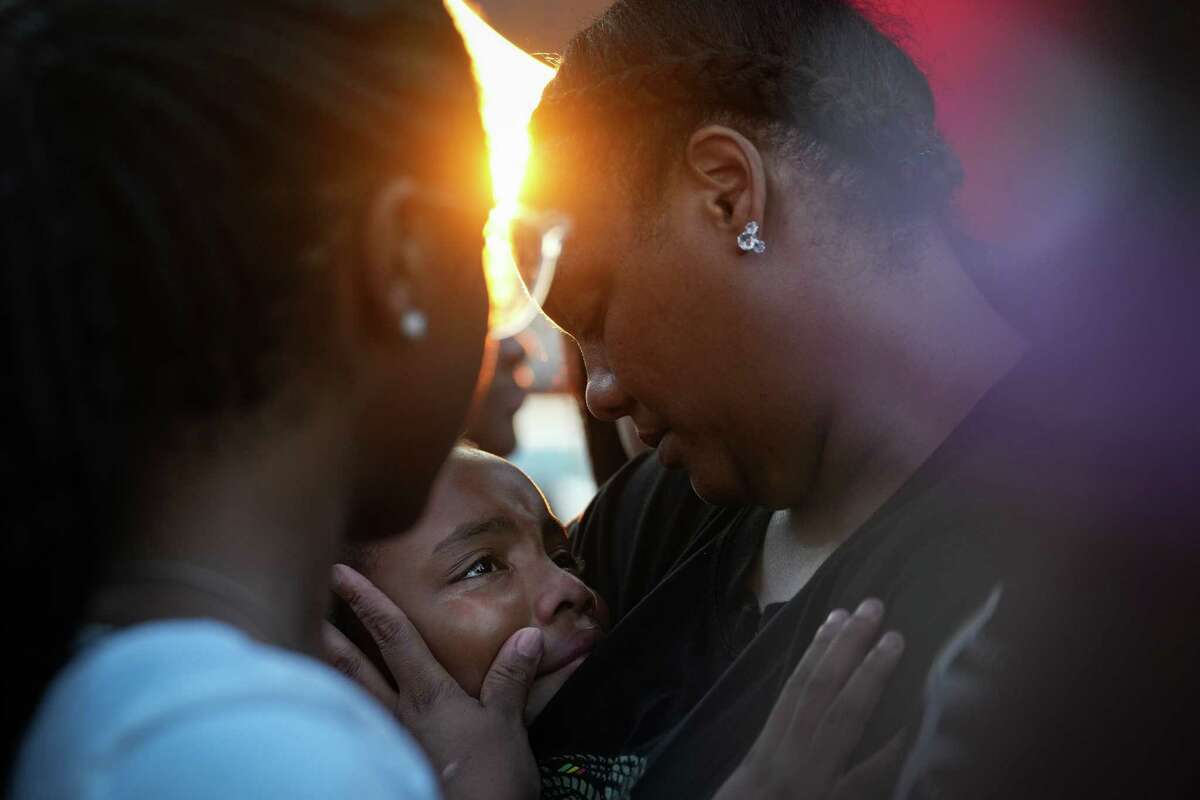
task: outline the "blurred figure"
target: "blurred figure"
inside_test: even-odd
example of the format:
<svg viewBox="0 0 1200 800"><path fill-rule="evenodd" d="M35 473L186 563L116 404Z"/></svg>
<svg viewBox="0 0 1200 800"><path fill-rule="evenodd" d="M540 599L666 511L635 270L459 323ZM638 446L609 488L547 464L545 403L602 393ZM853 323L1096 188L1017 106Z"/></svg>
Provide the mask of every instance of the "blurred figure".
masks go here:
<svg viewBox="0 0 1200 800"><path fill-rule="evenodd" d="M439 0L176 0L83 0L61 2L1 3L0 162L0 349L6 369L0 473L7 492L1 539L7 621L3 756L14 772L4 794L14 798L198 798L503 796L516 785L537 783L531 767L478 774L489 753L509 766L531 761L524 739L494 733L521 730L526 687L511 680L485 700L443 691L438 708L462 710L480 725L417 744L359 688L319 660L332 559L345 542L369 542L413 526L465 420L479 371L489 315L478 241L491 201L475 77L461 38ZM497 660L505 676L531 673L540 657L541 632L525 629ZM446 763L473 765L444 773Z"/></svg>
<svg viewBox="0 0 1200 800"><path fill-rule="evenodd" d="M502 457L510 455L518 446L514 423L514 416L523 404L528 393L529 379L527 372L527 350L517 335L501 340L496 346L495 367L487 390L473 410L465 436L480 449Z"/></svg>
<svg viewBox="0 0 1200 800"><path fill-rule="evenodd" d="M1080 454L1067 487L1088 507L1042 535L970 623L947 643L928 679L924 718L894 798L993 797L1173 798L1194 796L1200 778L1195 727L1200 714L1200 588L1200 519L1196 506L1196 453L1200 452L1200 370L1196 358L1200 297L1196 221L1200 203L1200 162L1195 135L1200 119L1196 82L1200 37L1193 5L1143 4L1090 0L1067 29L1052 32L1064 62L1087 64L1086 126L1076 131L1076 148L1103 146L1111 153L1105 182L1091 189L1092 212L1048 243L1043 268L1056 270L1072 301L1060 304L1058 347L1061 390L1054 402L1075 412L1056 434ZM1031 509L1041 505L1048 486L1034 475L1025 496ZM1074 95L1060 98L1062 104L1081 102ZM1082 191L1076 183L1058 191Z"/></svg>

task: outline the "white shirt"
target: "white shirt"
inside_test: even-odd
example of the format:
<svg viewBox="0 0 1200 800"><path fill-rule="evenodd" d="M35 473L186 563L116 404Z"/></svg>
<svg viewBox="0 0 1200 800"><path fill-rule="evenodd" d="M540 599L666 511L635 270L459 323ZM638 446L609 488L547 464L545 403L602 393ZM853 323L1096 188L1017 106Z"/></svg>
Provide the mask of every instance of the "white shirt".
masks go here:
<svg viewBox="0 0 1200 800"><path fill-rule="evenodd" d="M255 798L387 800L437 797L436 783L428 763L409 735L361 689L331 668L313 659L255 642L232 627L210 621L171 621L139 625L100 638L85 648L54 681L27 734L14 773L12 800L39 800L143 798Z"/></svg>

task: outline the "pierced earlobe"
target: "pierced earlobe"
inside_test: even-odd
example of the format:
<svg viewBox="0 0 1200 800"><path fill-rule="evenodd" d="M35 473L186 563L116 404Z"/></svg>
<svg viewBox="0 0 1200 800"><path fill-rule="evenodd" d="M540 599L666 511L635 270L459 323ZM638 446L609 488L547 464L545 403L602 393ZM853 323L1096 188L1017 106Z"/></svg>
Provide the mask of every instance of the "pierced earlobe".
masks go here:
<svg viewBox="0 0 1200 800"><path fill-rule="evenodd" d="M752 252L756 254L763 254L766 249L766 243L757 236L760 227L756 221L751 220L747 223L745 228L742 233L737 236L737 244L740 250L744 252Z"/></svg>
<svg viewBox="0 0 1200 800"><path fill-rule="evenodd" d="M428 318L422 311L415 309L408 309L401 314L400 321L400 328L404 337L411 341L418 341L424 338L428 331Z"/></svg>
<svg viewBox="0 0 1200 800"><path fill-rule="evenodd" d="M400 332L403 338L409 341L418 341L424 338L428 332L428 316L415 305L413 292L408 282L399 278L402 267L396 267L397 276L389 291L389 306L397 321Z"/></svg>

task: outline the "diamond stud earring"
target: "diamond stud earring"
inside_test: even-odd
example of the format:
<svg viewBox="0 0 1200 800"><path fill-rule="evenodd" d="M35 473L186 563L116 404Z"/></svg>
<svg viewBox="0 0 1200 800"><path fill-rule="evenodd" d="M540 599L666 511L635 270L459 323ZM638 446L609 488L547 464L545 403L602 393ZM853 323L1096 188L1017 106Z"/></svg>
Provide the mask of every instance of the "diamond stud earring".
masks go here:
<svg viewBox="0 0 1200 800"><path fill-rule="evenodd" d="M402 314L400 321L401 330L405 338L412 341L417 341L423 339L427 333L428 329L428 321L426 315L421 311L414 309L409 309Z"/></svg>
<svg viewBox="0 0 1200 800"><path fill-rule="evenodd" d="M739 249L745 252L753 252L760 255L766 251L766 243L757 237L759 226L756 221L749 221L742 233L737 236L737 244Z"/></svg>

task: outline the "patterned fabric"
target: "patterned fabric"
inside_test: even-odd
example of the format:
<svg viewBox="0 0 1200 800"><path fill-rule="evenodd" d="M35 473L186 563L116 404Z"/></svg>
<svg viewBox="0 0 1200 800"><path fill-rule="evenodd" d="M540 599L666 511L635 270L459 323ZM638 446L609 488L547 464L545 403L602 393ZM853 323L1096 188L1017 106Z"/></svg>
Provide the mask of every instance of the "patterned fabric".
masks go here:
<svg viewBox="0 0 1200 800"><path fill-rule="evenodd" d="M646 759L638 756L628 755L613 757L586 755L553 756L539 764L541 776L543 800L621 800L628 797L634 786L645 770Z"/></svg>

